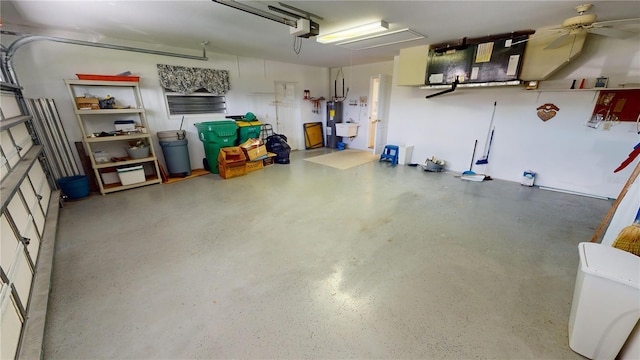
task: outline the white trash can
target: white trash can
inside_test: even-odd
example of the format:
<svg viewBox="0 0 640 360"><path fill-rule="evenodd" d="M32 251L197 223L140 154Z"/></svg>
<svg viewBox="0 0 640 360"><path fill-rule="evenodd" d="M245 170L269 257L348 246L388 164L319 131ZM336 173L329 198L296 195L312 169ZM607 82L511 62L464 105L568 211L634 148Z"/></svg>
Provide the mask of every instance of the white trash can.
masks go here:
<svg viewBox="0 0 640 360"><path fill-rule="evenodd" d="M580 243L578 247L580 260L575 286L569 322L569 345L572 350L590 359L614 359L618 354L640 318L640 257L625 251L597 243Z"/></svg>

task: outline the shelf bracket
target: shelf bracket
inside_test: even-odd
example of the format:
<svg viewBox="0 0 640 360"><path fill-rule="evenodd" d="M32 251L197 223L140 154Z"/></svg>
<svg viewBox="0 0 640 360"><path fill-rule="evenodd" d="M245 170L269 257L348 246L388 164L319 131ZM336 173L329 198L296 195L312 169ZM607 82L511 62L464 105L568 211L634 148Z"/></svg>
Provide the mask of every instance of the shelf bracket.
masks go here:
<svg viewBox="0 0 640 360"><path fill-rule="evenodd" d="M428 99L437 96L441 95L455 91L456 88L459 83L458 77L456 75L456 78L452 84L451 88L434 94L427 95L425 98Z"/></svg>

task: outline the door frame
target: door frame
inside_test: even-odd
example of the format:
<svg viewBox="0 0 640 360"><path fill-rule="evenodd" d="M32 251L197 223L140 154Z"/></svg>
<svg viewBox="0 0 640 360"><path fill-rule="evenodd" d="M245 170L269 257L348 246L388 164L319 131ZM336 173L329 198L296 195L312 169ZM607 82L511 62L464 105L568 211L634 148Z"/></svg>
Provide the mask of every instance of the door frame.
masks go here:
<svg viewBox="0 0 640 360"><path fill-rule="evenodd" d="M375 155L380 154L386 145L389 120L389 108L391 91L392 79L391 75L381 74L370 77L370 83L369 96L370 100L369 113L369 137L368 141L369 147ZM371 139L373 136L373 147L371 147ZM374 120L374 112L376 116Z"/></svg>

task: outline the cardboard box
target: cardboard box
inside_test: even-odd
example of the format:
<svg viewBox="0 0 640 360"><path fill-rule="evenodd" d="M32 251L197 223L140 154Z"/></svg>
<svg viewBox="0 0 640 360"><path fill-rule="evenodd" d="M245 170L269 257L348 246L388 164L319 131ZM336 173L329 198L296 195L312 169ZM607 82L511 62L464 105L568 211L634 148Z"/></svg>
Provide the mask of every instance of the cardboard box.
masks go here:
<svg viewBox="0 0 640 360"><path fill-rule="evenodd" d="M261 159L267 154L266 146L262 142L261 140L257 139L250 139L239 145L244 152L248 160L252 161L256 160Z"/></svg>
<svg viewBox="0 0 640 360"><path fill-rule="evenodd" d="M110 167L108 168L104 168L100 170L100 175L102 179L103 184L105 185L119 183L120 181L117 171L115 167Z"/></svg>
<svg viewBox="0 0 640 360"><path fill-rule="evenodd" d="M263 168L263 160L258 160L256 161L250 161L246 162L246 165L247 173L254 171L259 170Z"/></svg>
<svg viewBox="0 0 640 360"><path fill-rule="evenodd" d="M262 160L263 164L263 167L267 167L273 165L275 162L275 157L278 155L274 153L268 152L267 155L267 157Z"/></svg>
<svg viewBox="0 0 640 360"><path fill-rule="evenodd" d="M122 168L117 169L118 176L122 185L127 185L134 184L146 181L144 170L142 165L137 166Z"/></svg>
<svg viewBox="0 0 640 360"><path fill-rule="evenodd" d="M246 175L247 171L245 163L239 164L230 165L218 164L218 168L220 177L227 179L240 176Z"/></svg>
<svg viewBox="0 0 640 360"><path fill-rule="evenodd" d="M244 166L246 162L246 158L244 153L240 147L224 147L226 148L221 148L218 157L218 164L226 165L230 166L235 165L240 165Z"/></svg>
<svg viewBox="0 0 640 360"><path fill-rule="evenodd" d="M75 100L78 109L83 110L98 110L100 109L99 105L99 101L98 98L94 98L76 97Z"/></svg>

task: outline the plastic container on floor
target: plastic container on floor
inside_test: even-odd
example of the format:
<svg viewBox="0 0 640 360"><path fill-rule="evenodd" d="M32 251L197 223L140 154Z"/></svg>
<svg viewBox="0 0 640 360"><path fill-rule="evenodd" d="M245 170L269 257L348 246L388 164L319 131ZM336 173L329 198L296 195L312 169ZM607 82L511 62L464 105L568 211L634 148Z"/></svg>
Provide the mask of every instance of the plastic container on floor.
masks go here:
<svg viewBox="0 0 640 360"><path fill-rule="evenodd" d="M90 192L89 181L88 176L82 175L75 175L77 176L64 177L57 180L59 186L62 192L70 199L78 199L89 196Z"/></svg>
<svg viewBox="0 0 640 360"><path fill-rule="evenodd" d="M248 122L244 121L237 121L236 123L238 127L238 138L237 143L238 145L243 143L249 139L254 138L260 138L261 130L261 122L257 121Z"/></svg>
<svg viewBox="0 0 640 360"><path fill-rule="evenodd" d="M166 141L160 141L160 146L161 146L169 174L176 176L187 176L191 175L191 168L188 147L188 142L185 138L184 140Z"/></svg>
<svg viewBox="0 0 640 360"><path fill-rule="evenodd" d="M572 350L590 359L615 359L640 318L640 271L640 257L628 252L602 244L585 242L578 245L579 253L579 264L569 321L569 345Z"/></svg>
<svg viewBox="0 0 640 360"><path fill-rule="evenodd" d="M224 120L222 121L215 121L198 123L194 124L198 130L200 140L202 141L205 149L206 161L206 166L213 173L219 173L217 160L220 149L226 147L233 146L236 144L238 127L235 121L229 120Z"/></svg>

